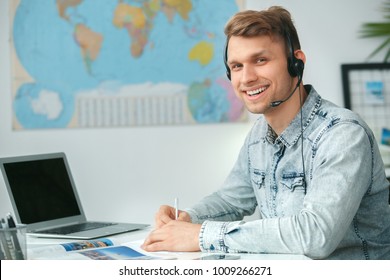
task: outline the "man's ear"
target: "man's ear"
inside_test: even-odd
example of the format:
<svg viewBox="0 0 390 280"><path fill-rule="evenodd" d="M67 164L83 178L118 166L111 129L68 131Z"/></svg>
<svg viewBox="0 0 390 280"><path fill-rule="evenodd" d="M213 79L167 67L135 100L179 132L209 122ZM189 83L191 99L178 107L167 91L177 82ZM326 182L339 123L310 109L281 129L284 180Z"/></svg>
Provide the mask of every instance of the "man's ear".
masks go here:
<svg viewBox="0 0 390 280"><path fill-rule="evenodd" d="M305 65L306 61L306 57L303 51L301 50L297 50L294 52L294 56L298 59L302 60L304 63Z"/></svg>

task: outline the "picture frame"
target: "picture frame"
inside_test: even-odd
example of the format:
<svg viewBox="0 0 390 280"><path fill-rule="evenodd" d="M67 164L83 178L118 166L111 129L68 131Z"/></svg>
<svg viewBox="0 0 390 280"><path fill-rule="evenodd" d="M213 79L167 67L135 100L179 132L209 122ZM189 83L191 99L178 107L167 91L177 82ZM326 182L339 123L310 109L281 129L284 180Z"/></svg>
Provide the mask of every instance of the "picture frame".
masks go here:
<svg viewBox="0 0 390 280"><path fill-rule="evenodd" d="M361 116L363 120L367 123L372 130L379 145L382 158L386 166L390 166L390 143L389 139L390 121L390 63L357 63L353 64L342 64L341 66L344 106Z"/></svg>
<svg viewBox="0 0 390 280"><path fill-rule="evenodd" d="M353 83L354 81L351 76L353 72L360 73L364 75L362 78L369 77L367 76L371 74L373 78L379 74L386 75L390 75L390 63L358 63L354 64L341 64L342 79L344 100L345 107L349 109L354 110L352 106L353 99L357 97L352 94L353 88ZM388 93L390 97L390 92L388 92Z"/></svg>
<svg viewBox="0 0 390 280"><path fill-rule="evenodd" d="M344 98L344 106L358 114L366 121L377 136L381 136L382 129L385 128L390 129L390 63L359 63L355 64L341 64L343 92Z"/></svg>

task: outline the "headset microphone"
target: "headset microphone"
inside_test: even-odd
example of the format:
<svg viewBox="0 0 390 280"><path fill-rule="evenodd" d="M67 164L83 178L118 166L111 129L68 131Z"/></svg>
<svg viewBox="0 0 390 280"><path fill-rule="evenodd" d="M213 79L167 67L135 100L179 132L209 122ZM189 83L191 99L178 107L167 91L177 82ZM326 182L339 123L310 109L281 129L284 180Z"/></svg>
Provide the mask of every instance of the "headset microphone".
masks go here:
<svg viewBox="0 0 390 280"><path fill-rule="evenodd" d="M302 76L300 74L298 77L298 81L295 87L291 93L290 93L288 97L282 100L274 101L270 103L271 108L272 107L276 107L288 100L295 92L299 86L302 80Z"/></svg>

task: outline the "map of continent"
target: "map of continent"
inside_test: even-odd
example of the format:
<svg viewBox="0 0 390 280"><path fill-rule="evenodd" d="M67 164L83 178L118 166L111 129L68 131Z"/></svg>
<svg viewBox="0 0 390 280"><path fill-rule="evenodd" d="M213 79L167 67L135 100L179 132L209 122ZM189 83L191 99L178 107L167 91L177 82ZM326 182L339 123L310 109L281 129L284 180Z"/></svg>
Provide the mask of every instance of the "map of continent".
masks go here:
<svg viewBox="0 0 390 280"><path fill-rule="evenodd" d="M227 0L208 1L204 0L62 0L40 1L21 0L13 2L11 9L12 38L11 42L13 111L13 126L14 130L52 128L85 128L129 126L216 123L246 121L247 115L242 103L237 100L229 81L225 75L223 56L225 41L223 29L229 18L241 8L241 1Z"/></svg>

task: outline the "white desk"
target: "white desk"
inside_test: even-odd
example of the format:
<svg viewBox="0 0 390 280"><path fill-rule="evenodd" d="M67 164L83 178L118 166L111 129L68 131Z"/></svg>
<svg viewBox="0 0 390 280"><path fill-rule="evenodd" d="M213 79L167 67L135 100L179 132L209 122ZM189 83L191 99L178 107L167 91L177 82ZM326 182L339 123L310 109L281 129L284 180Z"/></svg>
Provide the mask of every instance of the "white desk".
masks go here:
<svg viewBox="0 0 390 280"><path fill-rule="evenodd" d="M45 253L41 254L36 251L42 249L55 245L66 243L75 242L80 240L65 239L61 239L41 238L28 236L27 241L28 259L51 259L49 254L45 255ZM308 260L310 259L303 255L281 254L241 254L239 259L250 260ZM114 241L115 245L119 245L123 243L134 242L141 242L147 236L151 229L152 228L145 228L147 229L139 230L127 233L115 235L106 237ZM174 257L179 260L190 260L198 258L209 254L198 252L169 252L169 255Z"/></svg>

